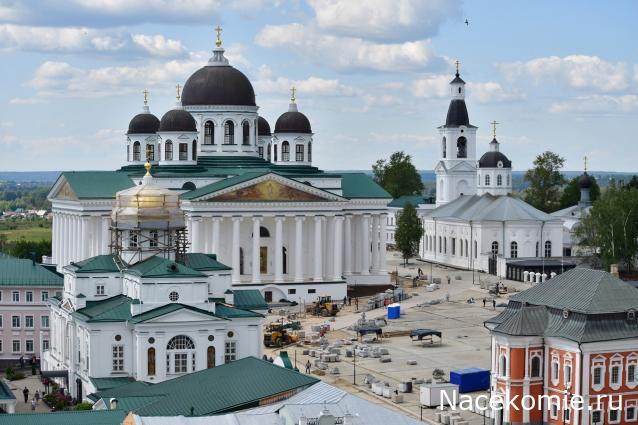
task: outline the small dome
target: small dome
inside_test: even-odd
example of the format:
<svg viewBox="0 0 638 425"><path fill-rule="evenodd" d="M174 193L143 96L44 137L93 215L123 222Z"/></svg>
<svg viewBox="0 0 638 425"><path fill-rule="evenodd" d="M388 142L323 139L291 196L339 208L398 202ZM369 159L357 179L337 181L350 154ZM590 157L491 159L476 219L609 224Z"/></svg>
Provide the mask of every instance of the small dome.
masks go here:
<svg viewBox="0 0 638 425"><path fill-rule="evenodd" d="M446 126L452 126L450 127L461 126L470 126L469 119L467 108L464 99L453 99L450 103L446 119Z"/></svg>
<svg viewBox="0 0 638 425"><path fill-rule="evenodd" d="M271 135L271 131L270 126L268 122L264 117L258 116L258 135L261 136L269 136Z"/></svg>
<svg viewBox="0 0 638 425"><path fill-rule="evenodd" d="M489 151L484 154L479 160L479 168L511 168L511 162L502 152L498 151ZM501 163L501 167L499 167L499 162Z"/></svg>
<svg viewBox="0 0 638 425"><path fill-rule="evenodd" d="M579 182L579 187L582 189L590 189L592 186L593 182L590 176L586 172L580 177Z"/></svg>
<svg viewBox="0 0 638 425"><path fill-rule="evenodd" d="M159 131L185 131L190 132L197 131L195 120L190 113L182 109L173 109L164 114L160 122Z"/></svg>
<svg viewBox="0 0 638 425"><path fill-rule="evenodd" d="M312 133L310 122L304 114L296 111L288 111L281 115L277 120L275 126L275 133Z"/></svg>
<svg viewBox="0 0 638 425"><path fill-rule="evenodd" d="M205 66L201 68L189 77L183 88L182 95L182 104L185 106L196 105L235 105L256 106L254 90L249 80L243 73L231 66L226 65L224 66Z"/></svg>
<svg viewBox="0 0 638 425"><path fill-rule="evenodd" d="M155 133L159 130L160 123L159 119L153 114L144 112L137 115L130 121L127 134L150 134Z"/></svg>

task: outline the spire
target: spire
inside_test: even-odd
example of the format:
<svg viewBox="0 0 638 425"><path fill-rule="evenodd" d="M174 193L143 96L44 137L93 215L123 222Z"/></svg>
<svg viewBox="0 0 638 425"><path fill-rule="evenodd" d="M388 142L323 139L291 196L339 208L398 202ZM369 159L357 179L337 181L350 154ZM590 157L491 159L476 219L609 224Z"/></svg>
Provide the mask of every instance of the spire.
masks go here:
<svg viewBox="0 0 638 425"><path fill-rule="evenodd" d="M587 171L587 167L588 157L586 156L583 157L584 163L584 172L586 175Z"/></svg>
<svg viewBox="0 0 638 425"><path fill-rule="evenodd" d="M496 138L496 126L501 123L499 123L494 120L490 124L492 125L493 137L492 141L490 143L490 150L493 151L499 151L499 143Z"/></svg>
<svg viewBox="0 0 638 425"><path fill-rule="evenodd" d="M179 103L181 100L181 96L180 91L181 87L179 83L176 86L176 98Z"/></svg>
<svg viewBox="0 0 638 425"><path fill-rule="evenodd" d="M217 48L221 48L222 45L221 34L223 30L221 26L219 25L217 25L217 26L215 29L217 35L216 36L216 40L215 44Z"/></svg>
<svg viewBox="0 0 638 425"><path fill-rule="evenodd" d="M289 105L289 112L298 112L298 110L296 102L296 90L297 90L293 85L291 89L290 88L291 94L291 99L290 97L291 102Z"/></svg>
<svg viewBox="0 0 638 425"><path fill-rule="evenodd" d="M455 76L458 77L460 77L460 61L456 60L455 64L456 66L456 72Z"/></svg>
<svg viewBox="0 0 638 425"><path fill-rule="evenodd" d="M146 185L150 184L152 181L152 176L150 172L152 166L147 157L147 160L144 166L146 173L143 178L142 181L143 184Z"/></svg>
<svg viewBox="0 0 638 425"><path fill-rule="evenodd" d="M215 28L216 34L217 32L215 43L215 47L213 50L213 56L210 58L207 66L228 66L229 64L228 59L224 57L224 49L220 46L222 46L222 42L221 37L222 29L220 25Z"/></svg>
<svg viewBox="0 0 638 425"><path fill-rule="evenodd" d="M149 91L146 89L144 89L143 92L144 98L143 113L150 113L150 109L148 105L148 99Z"/></svg>

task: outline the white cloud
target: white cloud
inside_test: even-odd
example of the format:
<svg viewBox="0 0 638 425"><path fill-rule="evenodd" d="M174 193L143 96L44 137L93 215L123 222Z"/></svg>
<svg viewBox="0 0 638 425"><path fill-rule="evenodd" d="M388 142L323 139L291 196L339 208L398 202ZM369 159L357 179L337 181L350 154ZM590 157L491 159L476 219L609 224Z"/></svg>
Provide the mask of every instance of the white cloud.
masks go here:
<svg viewBox="0 0 638 425"><path fill-rule="evenodd" d="M32 105L42 103L45 101L42 99L33 97L31 98L26 98L16 97L18 98L13 98L9 100L9 104L14 105Z"/></svg>
<svg viewBox="0 0 638 425"><path fill-rule="evenodd" d="M526 62L517 62L500 64L499 67L509 81L529 78L537 84L549 81L564 84L575 89L592 89L602 92L618 91L628 87L628 72L627 65L619 62L614 64L603 60L597 56L577 55L571 55L563 57L553 56L534 59Z"/></svg>
<svg viewBox="0 0 638 425"><path fill-rule="evenodd" d="M448 18L458 18L461 14L461 1L457 0L368 0L364 1L340 0L308 0L309 5L315 11L317 26L334 34L382 40L404 40L418 38L429 37L437 33L440 25Z"/></svg>
<svg viewBox="0 0 638 425"><path fill-rule="evenodd" d="M525 98L524 94L517 90L504 88L499 82L467 82L467 91L468 95L471 99L481 103L500 102L505 102L521 100Z"/></svg>
<svg viewBox="0 0 638 425"><path fill-rule="evenodd" d="M282 25L267 25L255 36L255 42L262 47L288 49L294 51L313 63L342 71L372 70L377 71L391 72L417 70L423 70L433 67L442 66L443 60L434 53L430 40L421 40L392 44L384 44L372 42L358 38L346 37L338 37L321 32L315 28L296 23Z"/></svg>
<svg viewBox="0 0 638 425"><path fill-rule="evenodd" d="M550 107L550 112L557 113L587 113L603 114L630 113L638 111L638 95L624 95L620 96L602 95L591 95L578 97L560 102L553 103Z"/></svg>
<svg viewBox="0 0 638 425"><path fill-rule="evenodd" d="M179 40L168 39L161 35L130 34L126 30L120 29L99 30L83 27L38 27L6 24L0 26L0 49L45 52L74 53L86 53L84 52L118 54L169 57L176 57L185 53L185 49Z"/></svg>
<svg viewBox="0 0 638 425"><path fill-rule="evenodd" d="M420 79L414 80L412 83L413 91L413 95L417 97L432 98L443 98L450 97L450 91L449 84L451 79L449 75L435 75Z"/></svg>
<svg viewBox="0 0 638 425"><path fill-rule="evenodd" d="M266 65L262 65L258 70L259 78L252 83L259 93L281 93L282 96L288 96L293 85L297 90L297 98L302 98L307 95L328 96L351 96L360 94L359 90L347 85L340 83L338 79L325 79L314 76L300 80L295 80L283 77L274 77L272 70Z"/></svg>

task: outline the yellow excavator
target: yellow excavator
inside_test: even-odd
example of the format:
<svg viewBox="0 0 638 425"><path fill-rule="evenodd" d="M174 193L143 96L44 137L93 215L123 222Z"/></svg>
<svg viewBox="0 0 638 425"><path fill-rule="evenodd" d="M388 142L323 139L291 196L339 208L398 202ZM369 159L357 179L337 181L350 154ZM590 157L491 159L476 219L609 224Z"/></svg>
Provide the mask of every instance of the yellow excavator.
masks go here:
<svg viewBox="0 0 638 425"><path fill-rule="evenodd" d="M264 333L264 346L269 348L272 347L282 347L299 341L298 335L293 333L289 333L287 329L281 324L277 323L271 323L266 329Z"/></svg>
<svg viewBox="0 0 638 425"><path fill-rule="evenodd" d="M313 308L312 314L323 317L336 316L339 311L339 307L337 303L331 300L331 296L326 296L322 297L319 297L318 301L315 302L312 308Z"/></svg>

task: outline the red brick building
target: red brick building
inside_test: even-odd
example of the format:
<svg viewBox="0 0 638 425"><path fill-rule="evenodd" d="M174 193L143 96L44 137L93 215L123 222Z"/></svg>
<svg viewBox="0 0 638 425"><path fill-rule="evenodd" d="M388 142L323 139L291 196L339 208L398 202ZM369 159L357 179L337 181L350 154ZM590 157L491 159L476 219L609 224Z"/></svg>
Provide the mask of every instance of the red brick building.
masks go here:
<svg viewBox="0 0 638 425"><path fill-rule="evenodd" d="M638 290L605 272L581 268L576 268L511 297L507 307L501 314L485 322L492 335L492 368L491 393L512 401L503 403L503 409L494 412L495 425L507 424L628 425L638 422L638 324L635 316L638 305Z"/></svg>

